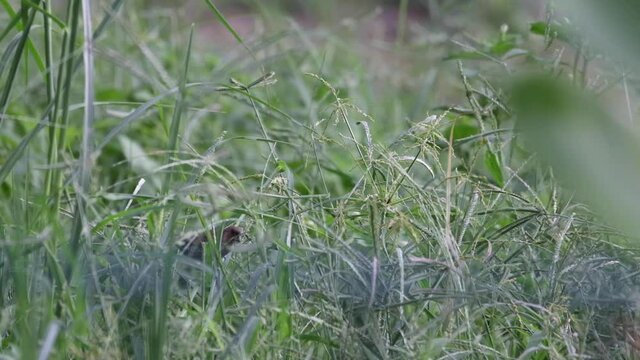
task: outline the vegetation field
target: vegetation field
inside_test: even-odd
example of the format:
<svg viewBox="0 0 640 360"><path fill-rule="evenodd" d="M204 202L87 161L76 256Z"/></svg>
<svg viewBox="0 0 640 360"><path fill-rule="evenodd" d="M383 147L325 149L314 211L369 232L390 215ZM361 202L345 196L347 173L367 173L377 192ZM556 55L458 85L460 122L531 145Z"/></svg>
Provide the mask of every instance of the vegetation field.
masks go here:
<svg viewBox="0 0 640 360"><path fill-rule="evenodd" d="M454 0L344 1L204 1L187 3L110 0L0 0L0 359L8 359L576 359L640 359L638 216L640 209L637 122L637 39L612 32L604 43L596 36L601 27L640 35L640 28L627 18L640 14L640 7L630 0L591 15L553 1ZM191 233L200 233L205 245L202 259L177 251ZM223 230L232 226L242 232L238 242L221 250Z"/></svg>

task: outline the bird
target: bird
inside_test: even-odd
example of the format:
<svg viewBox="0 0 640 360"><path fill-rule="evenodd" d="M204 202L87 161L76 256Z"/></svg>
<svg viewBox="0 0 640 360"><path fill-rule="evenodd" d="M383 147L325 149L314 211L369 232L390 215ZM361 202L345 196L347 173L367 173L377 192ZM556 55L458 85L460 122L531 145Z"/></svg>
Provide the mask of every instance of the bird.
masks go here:
<svg viewBox="0 0 640 360"><path fill-rule="evenodd" d="M213 229L205 231L193 235L189 235L178 241L177 245L179 253L199 261L203 261L204 255L204 245L208 240L207 231L213 238ZM223 230L222 235L220 251L221 258L224 258L230 251L230 247L239 241L243 233L242 227L234 226L228 226Z"/></svg>

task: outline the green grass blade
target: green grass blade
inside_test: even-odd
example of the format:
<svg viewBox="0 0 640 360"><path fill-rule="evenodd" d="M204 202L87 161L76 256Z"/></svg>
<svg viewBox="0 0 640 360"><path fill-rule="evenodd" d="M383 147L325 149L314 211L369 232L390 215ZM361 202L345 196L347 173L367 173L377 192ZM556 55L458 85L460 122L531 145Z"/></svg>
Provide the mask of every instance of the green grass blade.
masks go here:
<svg viewBox="0 0 640 360"><path fill-rule="evenodd" d="M25 46L29 40L29 35L35 16L35 10L27 14L28 19L25 25L14 53L13 52L13 57L7 78L0 94L0 127L2 126L5 117L6 109L11 91L13 87L13 83L17 74L18 68Z"/></svg>
<svg viewBox="0 0 640 360"><path fill-rule="evenodd" d="M244 45L244 42L240 36L230 24L223 15L213 3L212 0L205 0L205 2L214 13L216 17L223 25L234 37L240 44Z"/></svg>
<svg viewBox="0 0 640 360"><path fill-rule="evenodd" d="M174 237L176 222L182 207L179 201L170 209L171 214L166 223L161 242L166 252L164 256L161 275L158 279L159 283L156 288L156 300L154 306L154 315L152 319L153 330L150 335L150 345L149 354L150 358L162 358L164 354L167 334L166 325L169 310L168 305L170 300L171 290L170 286L174 268L175 253L174 248ZM194 28L192 25L185 54L183 70L180 80L178 97L176 100L170 128L168 149L170 155L175 153L177 149L177 140L180 127L180 123L185 106L186 96L186 86L193 40ZM170 173L163 187L166 191L171 183L172 178ZM166 160L169 162L171 158Z"/></svg>

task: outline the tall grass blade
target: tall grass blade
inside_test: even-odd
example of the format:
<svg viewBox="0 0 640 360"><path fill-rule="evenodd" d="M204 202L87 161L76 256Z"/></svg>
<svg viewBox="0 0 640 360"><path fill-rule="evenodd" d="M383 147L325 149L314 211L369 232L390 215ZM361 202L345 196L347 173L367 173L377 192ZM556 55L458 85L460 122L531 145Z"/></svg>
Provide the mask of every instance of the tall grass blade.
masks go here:
<svg viewBox="0 0 640 360"><path fill-rule="evenodd" d="M170 208L171 214L166 223L161 242L166 252L163 259L163 265L160 275L157 279L158 283L156 286L156 300L154 304L154 316L152 320L153 330L150 339L150 343L149 354L150 358L162 358L164 355L167 333L166 328L168 305L171 293L171 281L174 269L175 253L173 246L174 245L175 225L182 207L178 201L175 205ZM176 101L170 128L168 148L170 154L174 154L177 149L177 140L180 127L180 122L185 108L186 94L186 86L193 40L194 28L192 25L190 32L183 65L183 71L180 78L179 87L179 92ZM163 187L166 191L172 182L172 176L169 174ZM166 161L170 162L171 158Z"/></svg>

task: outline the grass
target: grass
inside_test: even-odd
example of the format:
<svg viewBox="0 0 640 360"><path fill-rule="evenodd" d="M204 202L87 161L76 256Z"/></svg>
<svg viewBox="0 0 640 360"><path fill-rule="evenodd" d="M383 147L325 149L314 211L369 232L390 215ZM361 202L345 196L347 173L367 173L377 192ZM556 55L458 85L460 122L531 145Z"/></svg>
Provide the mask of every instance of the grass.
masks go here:
<svg viewBox="0 0 640 360"><path fill-rule="evenodd" d="M638 328L633 299L638 288L638 254L629 238L604 224L555 180L553 170L541 164L518 137L504 79L530 67L580 75L582 61L560 61L538 46L543 37L520 30L487 31L486 40L462 48L429 36L432 27L410 37L407 1L402 1L398 18L402 30L373 54L359 45L351 25L322 25L312 30L290 22L274 8L255 5L269 26L263 37L244 38L214 1L202 5L240 44L227 51L214 52L198 28L173 21L173 12L124 4L72 0L64 10L47 3L3 3L0 69L0 199L0 326L3 358L477 358L481 359L632 358L638 355ZM204 264L176 254L174 243L183 232L215 228ZM214 251L222 229L229 225L242 226L248 237L224 260ZM457 2L441 2L440 12L454 11ZM362 26L367 14L350 20Z"/></svg>

